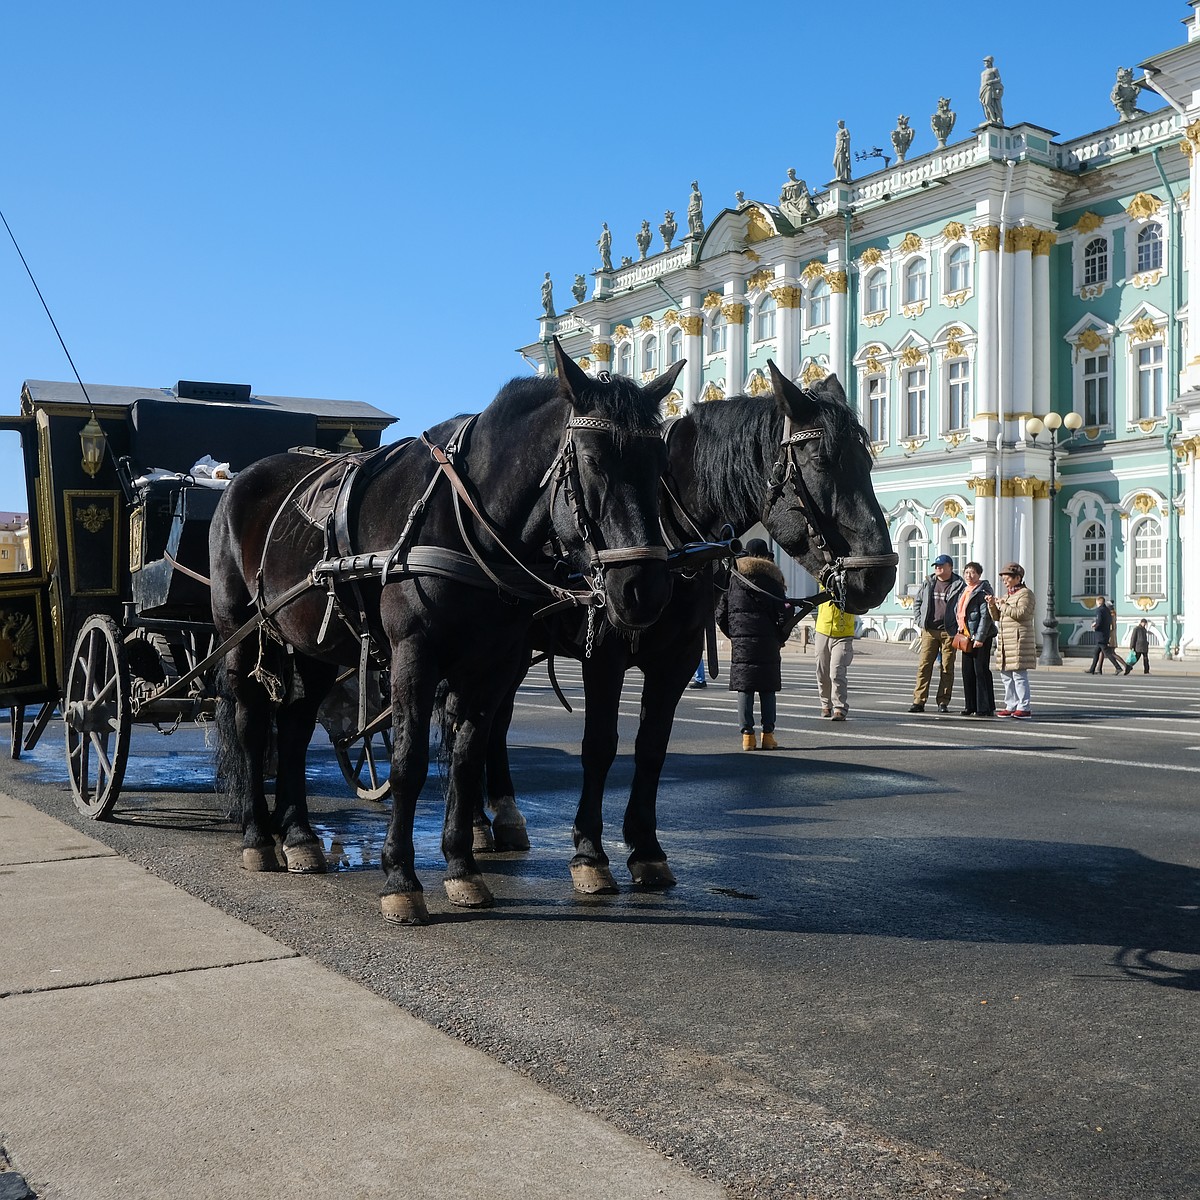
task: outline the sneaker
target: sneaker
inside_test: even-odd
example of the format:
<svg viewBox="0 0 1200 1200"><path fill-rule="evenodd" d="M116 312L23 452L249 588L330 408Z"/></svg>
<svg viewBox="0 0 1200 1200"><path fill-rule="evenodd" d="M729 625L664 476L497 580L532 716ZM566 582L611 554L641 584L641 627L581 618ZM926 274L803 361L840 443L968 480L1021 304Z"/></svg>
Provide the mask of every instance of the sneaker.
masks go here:
<svg viewBox="0 0 1200 1200"><path fill-rule="evenodd" d="M1025 710L1019 709L1011 712L1010 715L1016 719L1027 720L1032 719L1032 714L1030 710Z"/></svg>
<svg viewBox="0 0 1200 1200"><path fill-rule="evenodd" d="M761 749L765 751L776 750L780 748L773 732L764 732L762 736L761 745Z"/></svg>
<svg viewBox="0 0 1200 1200"><path fill-rule="evenodd" d="M994 715L997 717L1009 717L1015 714L1010 710L1006 709L996 710Z"/></svg>
<svg viewBox="0 0 1200 1200"><path fill-rule="evenodd" d="M908 710L909 713L923 713L925 710L925 705L920 703L913 703Z"/></svg>
<svg viewBox="0 0 1200 1200"><path fill-rule="evenodd" d="M707 687L706 682L703 681L694 680L687 685L689 689L702 689Z"/></svg>
<svg viewBox="0 0 1200 1200"><path fill-rule="evenodd" d="M840 709L834 709L832 716L832 721L846 721L846 710Z"/></svg>

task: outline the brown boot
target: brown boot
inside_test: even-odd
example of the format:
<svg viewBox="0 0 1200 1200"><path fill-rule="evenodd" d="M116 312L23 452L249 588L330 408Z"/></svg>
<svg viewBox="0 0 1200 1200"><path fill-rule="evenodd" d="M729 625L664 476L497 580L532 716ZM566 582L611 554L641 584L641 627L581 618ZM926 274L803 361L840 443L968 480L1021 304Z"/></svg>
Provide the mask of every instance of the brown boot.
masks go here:
<svg viewBox="0 0 1200 1200"><path fill-rule="evenodd" d="M779 749L779 744L774 736L773 732L764 732L762 737L761 750L775 750Z"/></svg>
<svg viewBox="0 0 1200 1200"><path fill-rule="evenodd" d="M754 732L743 733L742 738L742 749L748 751L758 750L756 738Z"/></svg>

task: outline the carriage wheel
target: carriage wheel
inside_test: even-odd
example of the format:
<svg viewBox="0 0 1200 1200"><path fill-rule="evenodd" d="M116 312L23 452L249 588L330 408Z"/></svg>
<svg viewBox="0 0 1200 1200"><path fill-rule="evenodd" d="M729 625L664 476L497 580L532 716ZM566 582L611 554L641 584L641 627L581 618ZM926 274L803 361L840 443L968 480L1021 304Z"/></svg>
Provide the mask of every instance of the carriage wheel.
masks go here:
<svg viewBox="0 0 1200 1200"><path fill-rule="evenodd" d="M97 821L108 817L119 794L127 761L131 725L130 670L117 623L107 616L92 616L84 623L77 638L67 672L67 688L63 706L67 760L74 802L83 814Z"/></svg>
<svg viewBox="0 0 1200 1200"><path fill-rule="evenodd" d="M19 760L23 748L21 744L24 730L24 705L17 703L10 705L10 757L14 760Z"/></svg>
<svg viewBox="0 0 1200 1200"><path fill-rule="evenodd" d="M364 737L360 735L334 739L333 743L336 757L346 782L354 789L358 798L363 800L380 801L388 795L392 742L390 730L386 729Z"/></svg>

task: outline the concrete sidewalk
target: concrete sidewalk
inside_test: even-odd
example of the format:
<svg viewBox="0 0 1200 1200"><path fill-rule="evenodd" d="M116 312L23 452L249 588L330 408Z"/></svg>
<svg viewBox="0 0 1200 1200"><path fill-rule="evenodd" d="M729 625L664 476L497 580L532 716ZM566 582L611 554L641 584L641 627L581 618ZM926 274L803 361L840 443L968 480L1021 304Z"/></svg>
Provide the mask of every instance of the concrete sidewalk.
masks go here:
<svg viewBox="0 0 1200 1200"><path fill-rule="evenodd" d="M0 1196L22 1196L19 1178L3 1172L3 1155L42 1200L257 1197L572 1197L578 1200L665 1196L686 1200L724 1196L725 1191L381 999L116 855L107 847L5 794L0 796Z"/></svg>

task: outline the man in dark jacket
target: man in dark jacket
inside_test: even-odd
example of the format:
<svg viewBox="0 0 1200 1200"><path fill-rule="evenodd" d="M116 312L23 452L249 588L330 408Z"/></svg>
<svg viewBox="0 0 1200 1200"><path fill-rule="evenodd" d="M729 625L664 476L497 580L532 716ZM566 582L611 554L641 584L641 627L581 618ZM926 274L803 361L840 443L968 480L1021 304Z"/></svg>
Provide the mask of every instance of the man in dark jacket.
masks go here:
<svg viewBox="0 0 1200 1200"><path fill-rule="evenodd" d="M1133 629L1130 640L1130 650L1135 656L1132 662L1128 662L1125 667L1125 674L1129 674L1140 657L1143 664L1145 674L1150 672L1148 652L1149 648L1148 627L1147 619L1143 618Z"/></svg>
<svg viewBox="0 0 1200 1200"><path fill-rule="evenodd" d="M1103 675L1103 661L1106 656L1114 667L1118 675L1126 674L1125 664L1120 661L1112 646L1115 630L1115 615L1112 609L1108 607L1104 596L1098 596L1094 619L1092 627L1096 634L1095 648L1091 667L1087 670L1088 674L1098 673Z"/></svg>
<svg viewBox="0 0 1200 1200"><path fill-rule="evenodd" d="M759 693L762 730L762 750L778 749L774 733L776 714L776 694L781 688L781 645L791 624L791 606L785 603L786 589L784 577L772 559L766 541L752 538L747 544L745 556L736 560L736 570L730 574L729 589L718 596L716 622L732 643L728 689L739 692L739 711L744 750L758 749L754 725L754 693Z"/></svg>
<svg viewBox="0 0 1200 1200"><path fill-rule="evenodd" d="M924 580L914 605L914 615L920 638L919 664L910 712L923 712L928 697L934 663L940 660L940 672L936 699L939 712L948 713L953 689L956 653L952 639L955 632L955 613L958 601L965 585L963 580L953 569L953 559L942 553L933 560L933 573Z"/></svg>

